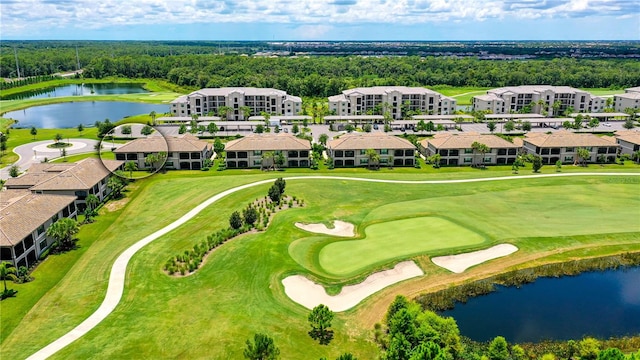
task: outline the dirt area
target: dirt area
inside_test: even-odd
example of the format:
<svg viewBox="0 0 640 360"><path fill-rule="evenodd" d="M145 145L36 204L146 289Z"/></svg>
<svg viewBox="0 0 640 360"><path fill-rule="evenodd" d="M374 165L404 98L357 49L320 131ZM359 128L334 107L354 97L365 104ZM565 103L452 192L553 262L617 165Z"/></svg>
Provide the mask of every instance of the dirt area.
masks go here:
<svg viewBox="0 0 640 360"><path fill-rule="evenodd" d="M109 212L113 212L123 208L129 201L129 198L125 197L119 200L112 200L107 202L103 207Z"/></svg>

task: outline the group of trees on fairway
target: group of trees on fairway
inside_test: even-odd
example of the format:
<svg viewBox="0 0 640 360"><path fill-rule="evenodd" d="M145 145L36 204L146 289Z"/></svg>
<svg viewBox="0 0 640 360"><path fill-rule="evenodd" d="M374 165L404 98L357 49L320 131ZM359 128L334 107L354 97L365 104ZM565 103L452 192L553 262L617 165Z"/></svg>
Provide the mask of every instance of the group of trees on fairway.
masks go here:
<svg viewBox="0 0 640 360"><path fill-rule="evenodd" d="M260 231L267 227L271 218L277 211L298 206L304 206L304 200L296 197L284 197L284 192L286 185L286 181L281 178L277 178L269 190L269 194L261 199L257 199L253 202L249 204L241 211L236 211L232 212L229 218L229 227L218 231L210 235L206 239L195 245L191 250L187 250L180 254L171 257L164 265L164 270L170 275L179 274L184 275L192 272L198 269L204 258L210 251L227 241L241 234L245 233L254 229Z"/></svg>

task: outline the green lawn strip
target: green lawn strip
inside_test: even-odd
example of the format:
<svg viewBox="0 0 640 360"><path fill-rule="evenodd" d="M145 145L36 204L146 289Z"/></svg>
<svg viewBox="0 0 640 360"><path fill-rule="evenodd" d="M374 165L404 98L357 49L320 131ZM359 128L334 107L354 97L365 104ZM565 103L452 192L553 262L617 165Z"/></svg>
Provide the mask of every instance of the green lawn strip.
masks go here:
<svg viewBox="0 0 640 360"><path fill-rule="evenodd" d="M351 351L361 358L372 358L376 348L370 341L370 329L359 328L353 312L340 313L334 323L336 338L330 347L317 346L307 335L306 310L286 298L279 281L288 274L299 273L314 278L313 274L294 261L287 251L291 242L309 235L293 226L294 221L312 222L340 219L358 224L366 223L365 219L396 218L405 214L385 213L370 215L391 202L404 202L403 210L413 200L417 203L432 201L444 196L471 195L497 191L505 193L534 185L541 191L568 183L573 187L566 192L590 188L599 183L604 186L598 190L605 191L627 186L625 180L637 188L639 179L631 177L586 177L438 185L381 184L330 180L293 180L287 182L287 193L303 198L308 206L278 213L267 232L247 235L231 241L216 249L197 273L184 278L169 277L163 273L162 266L170 256L190 248L215 230L226 226L230 212L244 207L267 189L265 185L234 194L209 207L188 223L144 248L133 259L129 267L124 297L114 313L95 329L57 354L56 358L111 357L129 357L164 358L187 357L239 358L247 338L257 331L269 333L275 339L285 358L336 358L339 351ZM49 291L29 312L30 320L17 324L21 331L15 331L2 343L0 356L25 357L72 328L92 312L104 296L105 278L115 257L130 244L175 219L209 196L231 186L270 177L297 174L292 172L252 173L245 176L218 176L214 179L206 172L183 172L177 171L155 176L136 183L141 187L134 191L134 197L108 231L98 234L93 246L69 272L62 282ZM447 214L451 218L463 218L475 210L475 204L456 210L463 213ZM637 191L626 195L633 200L622 207L628 210L638 201ZM529 222L530 213L520 213L521 222ZM578 213L572 218L565 214L565 220L581 221ZM543 245L552 250L554 243L550 241ZM538 210L534 206L526 211Z"/></svg>
<svg viewBox="0 0 640 360"><path fill-rule="evenodd" d="M433 216L435 217L419 217L392 221L370 225L364 229L365 237L357 240L346 240L333 242L323 247L318 254L321 267L330 274L345 276L354 275L380 263L387 263L391 259L403 259L411 256L430 252L435 250L463 248L480 244L486 241L484 237L449 220Z"/></svg>
<svg viewBox="0 0 640 360"><path fill-rule="evenodd" d="M84 255L80 256L67 275L55 286L44 291L41 298L25 317L17 320L21 332L14 332L3 340L0 350L0 356L20 353L25 357L70 330L90 314L100 304L106 289L108 274L115 258L130 245L175 220L202 201L218 192L244 182L256 181L256 177L218 179L215 186L200 187L204 181L197 179L176 178L173 174L169 173L164 176L157 175L134 184L138 189L132 191L133 199L119 214L117 218L104 229L98 229L92 232L90 228L82 235L93 238L93 244ZM4 328L5 314L5 301L0 303L3 316L3 331L11 331ZM25 335L31 335L34 342L29 345L21 338ZM32 286L45 286L36 280ZM38 271L47 271L37 268L34 276L38 278ZM157 209L168 209L159 215ZM80 302L84 306L76 306ZM97 217L98 223L102 217ZM47 329L46 334L41 329ZM20 352L14 347L21 348ZM20 294L16 299L20 300Z"/></svg>
<svg viewBox="0 0 640 360"><path fill-rule="evenodd" d="M620 94L624 93L626 91L623 89L619 89L599 88L587 88L583 89L583 90L587 91L596 96L602 96Z"/></svg>
<svg viewBox="0 0 640 360"><path fill-rule="evenodd" d="M15 120L7 118L4 118L0 117L0 132L5 133L8 131L6 130L10 128L9 127L15 123Z"/></svg>

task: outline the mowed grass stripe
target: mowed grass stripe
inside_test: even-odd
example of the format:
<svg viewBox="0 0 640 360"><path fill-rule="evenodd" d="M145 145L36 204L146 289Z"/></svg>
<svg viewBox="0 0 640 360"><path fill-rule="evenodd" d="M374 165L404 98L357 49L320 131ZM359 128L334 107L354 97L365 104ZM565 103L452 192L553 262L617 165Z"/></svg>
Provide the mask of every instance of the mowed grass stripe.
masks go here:
<svg viewBox="0 0 640 360"><path fill-rule="evenodd" d="M319 262L323 270L334 275L354 275L382 263L395 259L400 259L441 249L452 249L480 244L486 240L483 236L446 219L438 217L417 217L392 221L370 225L365 230L365 238L357 240L349 240L333 242L320 250L319 257Z"/></svg>

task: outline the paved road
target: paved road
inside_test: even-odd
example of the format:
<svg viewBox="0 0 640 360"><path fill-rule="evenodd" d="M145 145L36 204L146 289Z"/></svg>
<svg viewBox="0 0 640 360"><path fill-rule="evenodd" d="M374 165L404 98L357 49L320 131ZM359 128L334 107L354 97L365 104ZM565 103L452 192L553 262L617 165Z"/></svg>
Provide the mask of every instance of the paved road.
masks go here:
<svg viewBox="0 0 640 360"><path fill-rule="evenodd" d="M75 328L29 357L27 360L46 359L84 335L95 327L113 311L121 300L124 288L126 269L131 258L141 249L153 241L184 224L210 205L231 194L248 188L264 184L271 183L273 178L236 187L222 192L206 200L172 223L133 244L120 255L113 264L110 274L107 292L103 301L99 308L79 325ZM504 181L537 178L583 176L640 176L640 173L557 173L555 174L519 175L503 177L481 178L453 180L432 180L418 181L373 179L350 177L328 176L308 176L288 177L284 179L290 181L316 179L386 183L413 184L431 184L464 183L494 181Z"/></svg>
<svg viewBox="0 0 640 360"><path fill-rule="evenodd" d="M42 162L46 158L50 160L61 157L61 150L48 148L46 147L54 142L51 140L44 140L30 143L16 147L14 151L19 157L18 161L14 163L19 166L21 172L27 170L31 164ZM88 139L65 139L64 142L70 142L72 146L66 148L67 155L85 153L94 151L94 147L99 141ZM0 169L0 179L9 179L9 168L13 165L10 165Z"/></svg>

